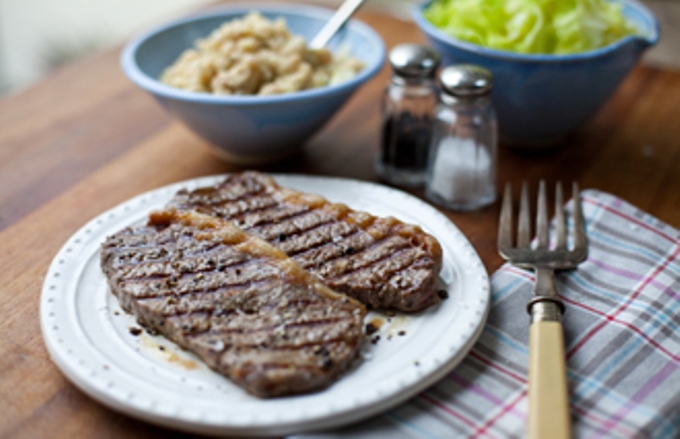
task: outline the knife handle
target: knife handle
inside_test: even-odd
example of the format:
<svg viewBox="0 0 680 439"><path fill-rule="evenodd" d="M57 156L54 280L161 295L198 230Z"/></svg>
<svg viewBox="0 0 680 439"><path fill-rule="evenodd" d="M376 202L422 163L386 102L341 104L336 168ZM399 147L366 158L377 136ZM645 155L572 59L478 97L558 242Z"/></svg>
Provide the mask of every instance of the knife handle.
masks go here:
<svg viewBox="0 0 680 439"><path fill-rule="evenodd" d="M530 328L529 384L529 422L528 435L529 439L542 439L546 438L567 439L571 437L569 406L569 397L567 385L563 335L562 325L559 319L550 321L539 319L533 319ZM541 305L557 305L543 302L532 307L537 308Z"/></svg>

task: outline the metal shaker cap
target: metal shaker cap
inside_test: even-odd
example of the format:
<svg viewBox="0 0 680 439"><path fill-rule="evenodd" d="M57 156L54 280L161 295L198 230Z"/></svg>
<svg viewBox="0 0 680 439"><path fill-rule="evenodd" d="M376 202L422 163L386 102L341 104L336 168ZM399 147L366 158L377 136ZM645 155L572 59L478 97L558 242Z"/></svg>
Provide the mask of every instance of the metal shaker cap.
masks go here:
<svg viewBox="0 0 680 439"><path fill-rule="evenodd" d="M432 49L423 45L413 44L402 44L395 47L390 51L389 58L390 63L395 73L399 76L406 78L422 78L433 77L436 70L439 65L440 61L438 53Z"/></svg>
<svg viewBox="0 0 680 439"><path fill-rule="evenodd" d="M447 66L441 72L439 77L442 90L446 93L460 98L485 96L490 93L493 87L493 79L491 73L486 69L478 66L465 64Z"/></svg>

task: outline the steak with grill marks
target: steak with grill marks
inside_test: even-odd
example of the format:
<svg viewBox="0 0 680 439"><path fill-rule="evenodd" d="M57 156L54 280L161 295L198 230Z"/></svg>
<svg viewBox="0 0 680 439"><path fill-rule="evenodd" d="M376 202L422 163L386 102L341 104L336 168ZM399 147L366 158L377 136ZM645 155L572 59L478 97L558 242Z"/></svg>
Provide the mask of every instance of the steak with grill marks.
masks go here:
<svg viewBox="0 0 680 439"><path fill-rule="evenodd" d="M362 326L366 311L363 305L330 289L279 250L223 220L193 212L166 211L151 214L148 225L125 229L108 238L102 246L101 264L111 289L125 310L134 314L141 325L156 331L199 356L209 366L252 394L261 397L270 397L314 391L326 387L347 368L356 355L362 339Z"/></svg>
<svg viewBox="0 0 680 439"><path fill-rule="evenodd" d="M321 277L328 287L352 297L369 306L411 312L419 311L439 301L436 285L442 262L442 250L436 239L416 226L405 224L391 217L379 218L367 213L354 211L344 205L331 203L320 196L303 193L279 187L271 177L255 172L245 172L231 175L215 186L188 191L181 190L170 203L172 207L181 210L192 210L232 221L240 228L267 241L282 250L307 270Z"/></svg>

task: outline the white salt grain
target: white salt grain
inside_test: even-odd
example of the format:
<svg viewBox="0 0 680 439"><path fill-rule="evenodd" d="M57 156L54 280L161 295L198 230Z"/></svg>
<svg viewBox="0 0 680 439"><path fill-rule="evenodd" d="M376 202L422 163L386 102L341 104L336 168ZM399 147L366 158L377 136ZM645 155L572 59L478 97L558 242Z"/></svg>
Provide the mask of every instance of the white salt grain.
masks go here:
<svg viewBox="0 0 680 439"><path fill-rule="evenodd" d="M494 193L495 187L494 174L491 158L485 147L476 145L475 140L448 136L442 139L438 147L428 188L433 194L445 201L456 203L474 203L478 200L483 199Z"/></svg>

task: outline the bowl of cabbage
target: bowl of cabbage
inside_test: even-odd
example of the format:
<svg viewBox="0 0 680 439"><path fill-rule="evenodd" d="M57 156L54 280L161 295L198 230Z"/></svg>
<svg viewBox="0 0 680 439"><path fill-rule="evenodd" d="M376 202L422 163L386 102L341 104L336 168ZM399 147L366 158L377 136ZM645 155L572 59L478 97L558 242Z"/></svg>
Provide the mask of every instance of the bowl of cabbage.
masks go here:
<svg viewBox="0 0 680 439"><path fill-rule="evenodd" d="M513 2L470 0L427 0L413 9L415 21L430 43L440 53L444 65L463 63L479 65L489 69L494 77L494 89L491 96L498 118L499 135L506 145L526 147L556 145L586 123L611 96L631 70L645 50L657 43L659 36L658 21L650 10L640 3L629 0L573 0L562 2L541 2L534 0L518 0Z"/></svg>

